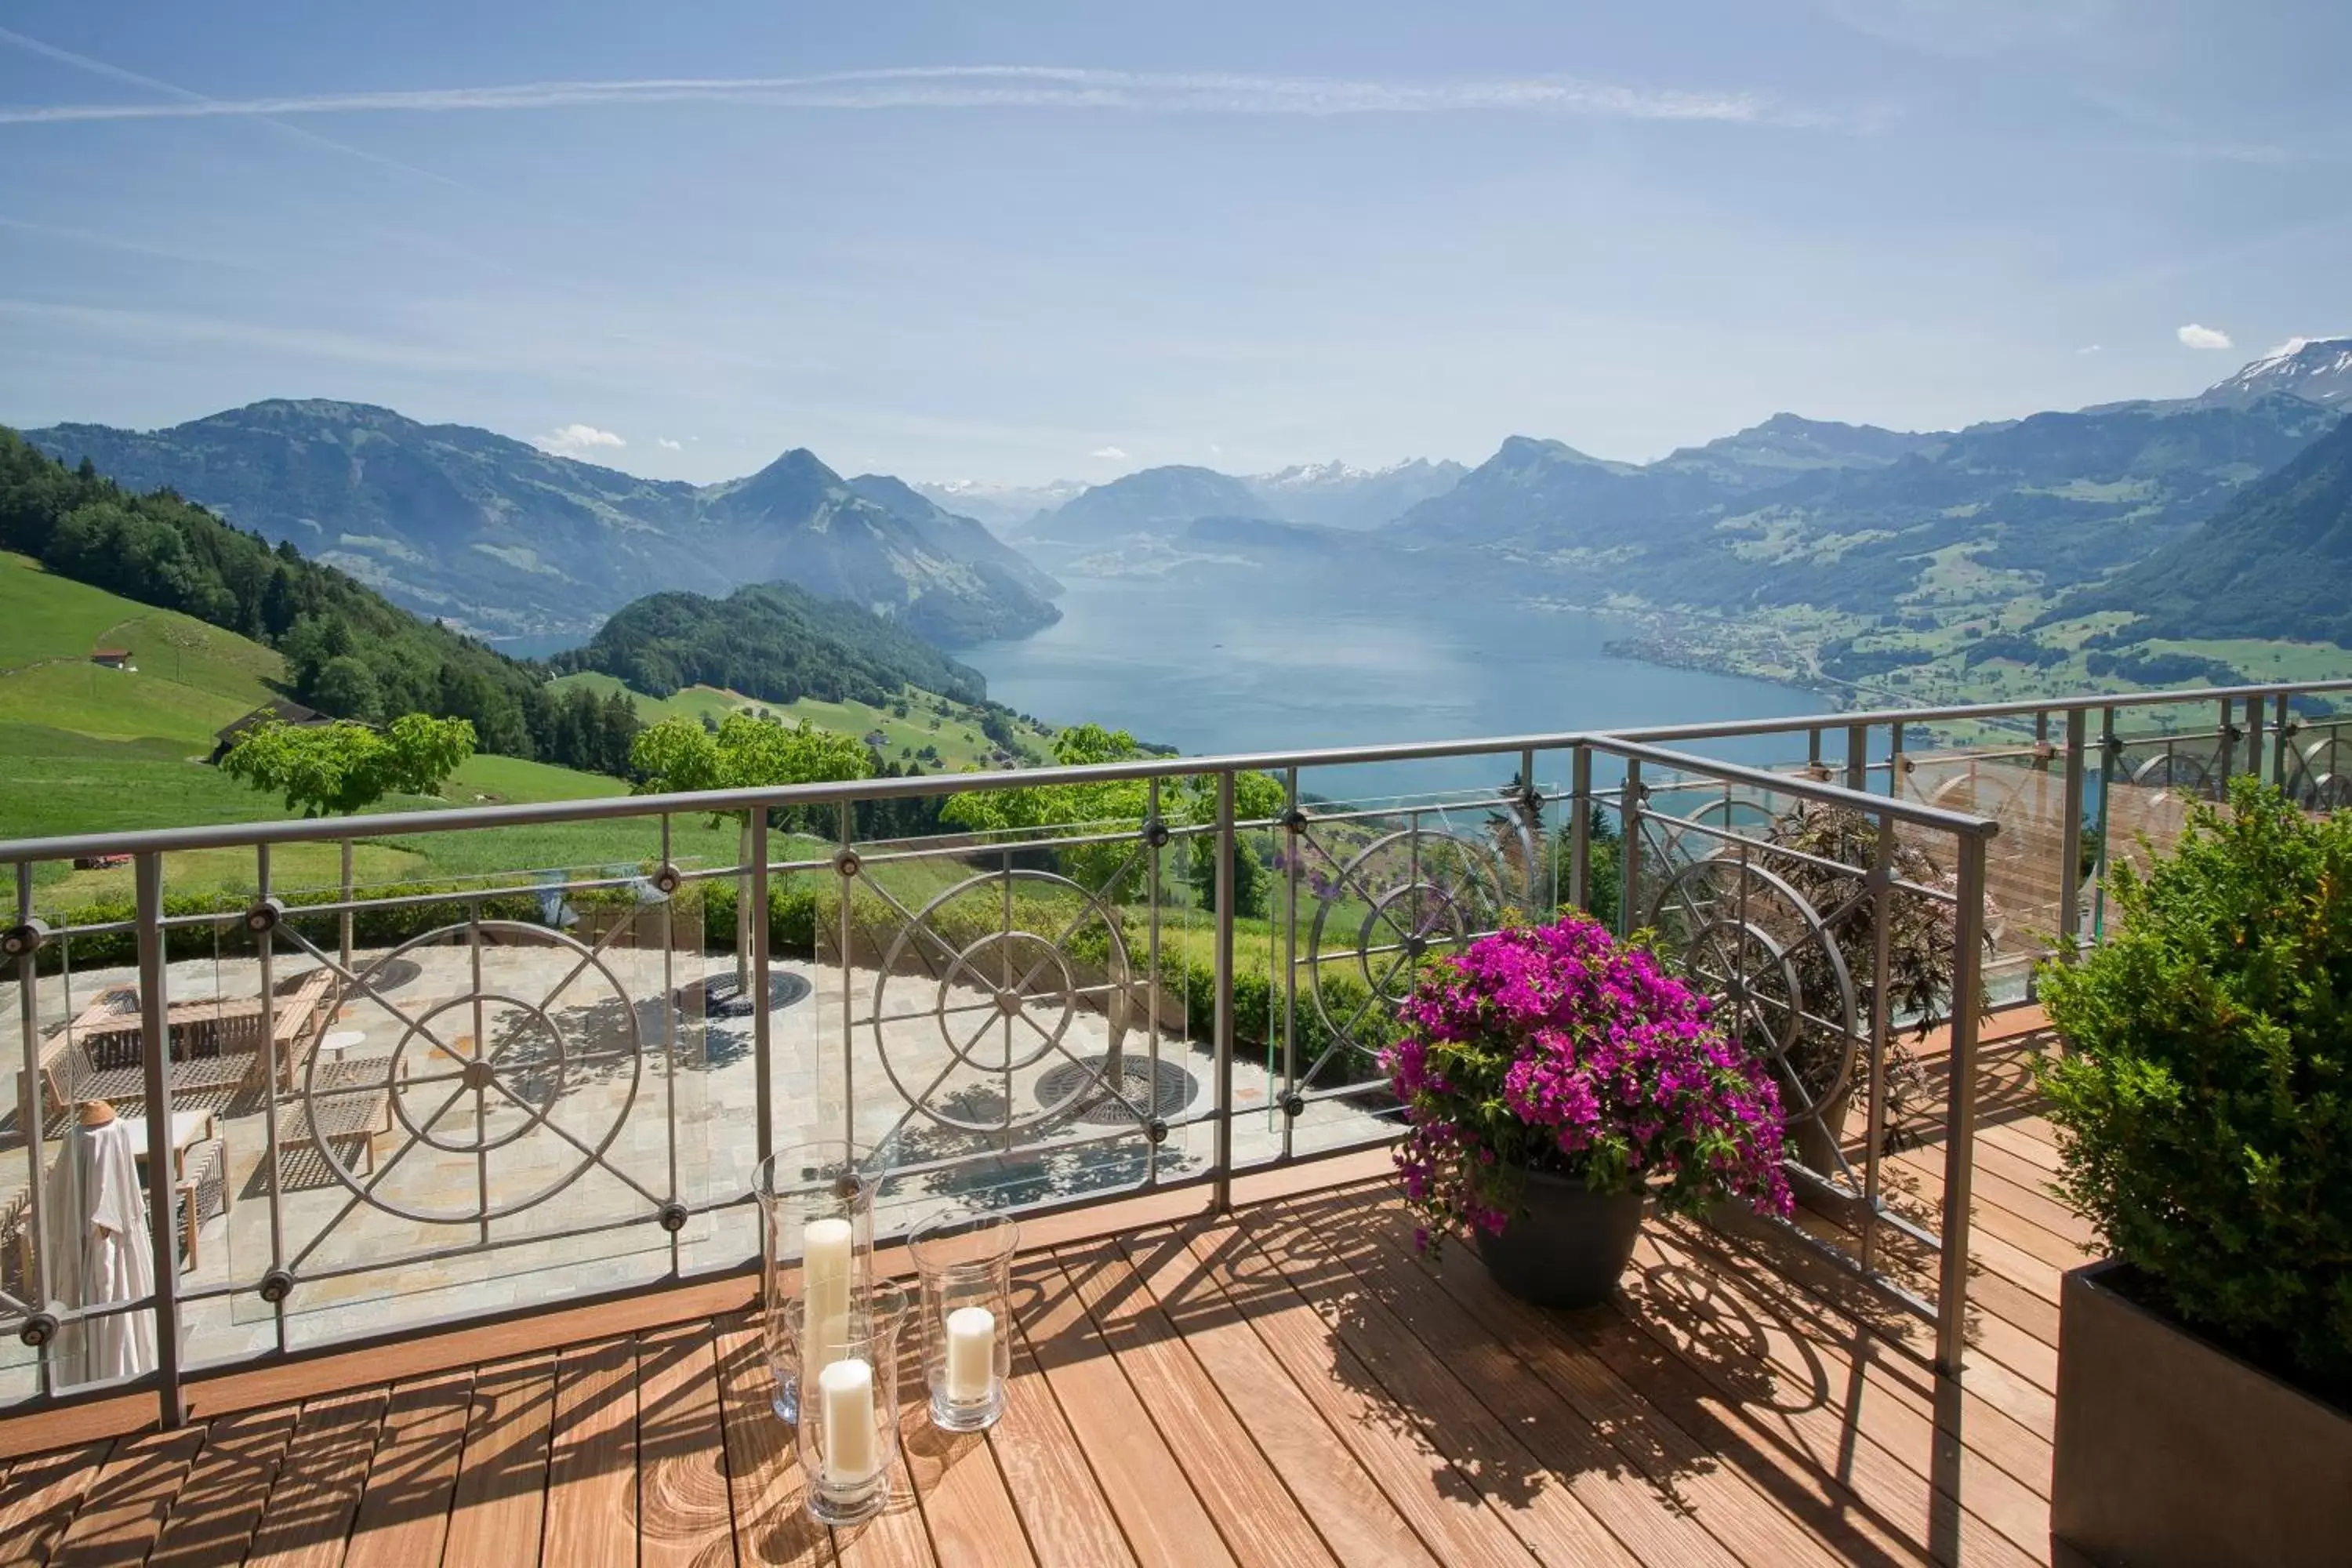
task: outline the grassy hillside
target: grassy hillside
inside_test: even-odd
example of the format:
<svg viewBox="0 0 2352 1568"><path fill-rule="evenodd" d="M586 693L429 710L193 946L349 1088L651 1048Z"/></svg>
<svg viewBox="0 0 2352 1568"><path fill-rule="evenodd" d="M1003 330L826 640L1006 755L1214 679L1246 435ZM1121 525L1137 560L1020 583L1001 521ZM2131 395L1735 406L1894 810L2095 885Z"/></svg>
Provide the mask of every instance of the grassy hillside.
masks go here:
<svg viewBox="0 0 2352 1568"><path fill-rule="evenodd" d="M215 731L267 700L284 667L277 652L184 615L158 610L47 572L23 555L0 553L0 838L278 819L286 814L281 799L249 789L204 763ZM362 841L354 852L355 877L364 882L504 873L524 868L629 864L658 854L658 828L651 824L616 823ZM451 778L443 797L387 799L378 811L585 798L626 793L623 780L488 752L475 756ZM170 857L165 878L173 891L251 887L256 867L250 851L212 851ZM58 908L130 893L130 868L77 872L51 864L39 869L43 904ZM339 852L331 847L295 847L276 855L272 878L282 889L331 885L340 879ZM698 817L673 824L673 852L688 860L732 857L732 830ZM87 658L96 646L130 648L134 669L102 669Z"/></svg>
<svg viewBox="0 0 2352 1568"><path fill-rule="evenodd" d="M47 572L29 557L0 551L0 724L32 724L118 740L167 737L193 750L209 751L215 731L269 699L271 681L283 679L283 660L271 649L184 615L147 606ZM130 649L132 669L108 669L89 662L88 655L99 647Z"/></svg>

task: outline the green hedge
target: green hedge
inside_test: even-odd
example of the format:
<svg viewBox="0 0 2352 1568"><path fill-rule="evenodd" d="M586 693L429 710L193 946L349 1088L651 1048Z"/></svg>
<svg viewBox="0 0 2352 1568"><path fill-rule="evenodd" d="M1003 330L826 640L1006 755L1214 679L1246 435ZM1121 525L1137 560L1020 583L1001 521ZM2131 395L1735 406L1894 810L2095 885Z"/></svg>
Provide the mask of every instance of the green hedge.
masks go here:
<svg viewBox="0 0 2352 1568"><path fill-rule="evenodd" d="M2044 1008L2071 1054L2042 1067L2042 1080L2060 1137L2061 1187L2164 1305L2253 1361L2291 1373L2314 1392L2352 1405L2352 812L2315 821L2250 779L2236 781L2227 816L2200 805L2178 847L2143 878L2118 865L2113 894L2123 916L2108 940L2072 967L2051 965L2042 973Z"/></svg>

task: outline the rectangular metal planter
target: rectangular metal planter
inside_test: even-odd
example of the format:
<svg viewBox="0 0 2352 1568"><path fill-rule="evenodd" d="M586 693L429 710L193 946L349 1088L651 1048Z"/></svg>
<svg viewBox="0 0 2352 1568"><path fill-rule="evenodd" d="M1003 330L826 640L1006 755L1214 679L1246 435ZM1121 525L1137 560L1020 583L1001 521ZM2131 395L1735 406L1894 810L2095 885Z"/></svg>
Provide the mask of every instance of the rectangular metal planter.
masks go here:
<svg viewBox="0 0 2352 1568"><path fill-rule="evenodd" d="M2053 1561L2119 1568L2231 1568L2352 1562L2352 1418L2147 1310L2113 1289L2105 1278L2123 1266L2111 1259L2071 1271L2063 1278L2052 1503Z"/></svg>

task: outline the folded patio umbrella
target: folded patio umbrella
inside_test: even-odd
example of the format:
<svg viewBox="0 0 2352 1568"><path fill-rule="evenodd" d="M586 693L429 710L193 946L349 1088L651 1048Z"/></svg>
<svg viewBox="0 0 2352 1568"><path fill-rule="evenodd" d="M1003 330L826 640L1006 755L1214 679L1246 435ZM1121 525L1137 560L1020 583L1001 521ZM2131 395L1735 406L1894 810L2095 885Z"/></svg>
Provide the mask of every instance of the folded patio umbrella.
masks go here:
<svg viewBox="0 0 2352 1568"><path fill-rule="evenodd" d="M104 1120L79 1119L68 1130L45 1194L45 1226L53 1297L67 1309L84 1309L148 1298L154 1290L154 1259L130 1129L108 1106L89 1107ZM59 1383L80 1383L134 1375L153 1370L157 1360L152 1319L142 1310L68 1323L60 1331L52 1354Z"/></svg>

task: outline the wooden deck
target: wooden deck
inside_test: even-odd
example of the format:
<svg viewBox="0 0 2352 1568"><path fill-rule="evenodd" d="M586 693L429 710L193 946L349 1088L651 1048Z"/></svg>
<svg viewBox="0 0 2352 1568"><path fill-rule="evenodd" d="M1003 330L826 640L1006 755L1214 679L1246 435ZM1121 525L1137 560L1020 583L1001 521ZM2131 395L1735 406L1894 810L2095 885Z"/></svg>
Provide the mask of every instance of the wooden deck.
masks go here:
<svg viewBox="0 0 2352 1568"><path fill-rule="evenodd" d="M1989 1047L1987 1116L1977 1163L1973 1350L1964 1390L1941 1385L1923 1363L1927 1330L1891 1318L1794 1244L1653 1222L1617 1303L1578 1316L1540 1312L1499 1296L1467 1249L1449 1248L1435 1269L1413 1255L1410 1223L1378 1180L1252 1203L1223 1216L1156 1217L1113 1236L1047 1240L1023 1257L1021 1333L1009 1413L992 1434L950 1437L908 1405L900 1504L877 1522L831 1534L809 1523L788 1432L768 1411L766 1373L746 1308L584 1338L582 1313L501 1330L469 1363L436 1371L378 1356L358 1386L335 1387L324 1363L248 1375L242 1399L200 1394L191 1428L106 1436L13 1460L0 1484L0 1563L361 1564L1015 1564L1678 1565L2046 1562L2057 1281L2089 1236L2042 1188L2054 1162L2048 1130L2015 1089L2032 1038ZM1931 1146L1896 1163L1932 1192L1941 1153ZM0 1438L25 1448L26 1421ZM1938 1414L1961 1441L1937 1442Z"/></svg>

